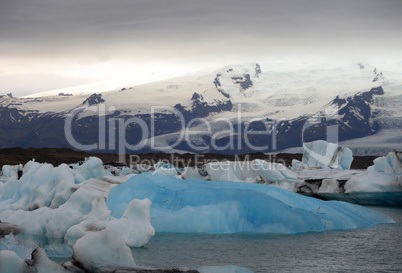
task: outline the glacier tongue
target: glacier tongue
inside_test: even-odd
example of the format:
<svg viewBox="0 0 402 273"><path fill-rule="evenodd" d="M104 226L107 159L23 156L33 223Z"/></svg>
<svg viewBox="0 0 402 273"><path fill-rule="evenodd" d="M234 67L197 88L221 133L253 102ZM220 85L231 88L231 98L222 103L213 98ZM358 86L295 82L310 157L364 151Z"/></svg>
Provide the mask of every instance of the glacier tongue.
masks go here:
<svg viewBox="0 0 402 273"><path fill-rule="evenodd" d="M283 189L252 183L239 183L224 181L182 180L158 174L144 173L130 178L127 182L115 187L110 191L107 204L112 216L118 218L122 216L124 211L131 200L148 198L152 201L151 212L151 222L157 232L202 233L282 233L291 234L307 232L316 232L328 230L345 229L371 227L376 224L385 223L393 223L394 221L388 217L360 206L342 202L334 201L329 202L303 196Z"/></svg>

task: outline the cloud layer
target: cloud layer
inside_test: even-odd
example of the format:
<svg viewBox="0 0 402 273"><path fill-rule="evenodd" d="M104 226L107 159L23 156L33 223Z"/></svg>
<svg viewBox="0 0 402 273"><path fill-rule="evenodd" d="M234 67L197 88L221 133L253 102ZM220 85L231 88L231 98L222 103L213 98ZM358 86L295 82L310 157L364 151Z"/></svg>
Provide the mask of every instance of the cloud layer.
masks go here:
<svg viewBox="0 0 402 273"><path fill-rule="evenodd" d="M107 0L12 0L0 0L0 60L9 63L7 68L1 67L0 71L8 75L29 74L33 72L22 66L31 67L37 72L41 69L43 74L57 73L64 77L69 77L73 67L84 65L95 65L109 61L122 60L137 66L147 62L173 61L195 65L199 63L200 67L212 64L220 65L231 62L290 56L305 58L315 56L320 58L401 59L402 29L402 2L398 0L345 0L333 1L311 0L286 0L280 1L258 0L247 1L229 0ZM43 62L54 63L48 66ZM84 79L92 76L82 75Z"/></svg>

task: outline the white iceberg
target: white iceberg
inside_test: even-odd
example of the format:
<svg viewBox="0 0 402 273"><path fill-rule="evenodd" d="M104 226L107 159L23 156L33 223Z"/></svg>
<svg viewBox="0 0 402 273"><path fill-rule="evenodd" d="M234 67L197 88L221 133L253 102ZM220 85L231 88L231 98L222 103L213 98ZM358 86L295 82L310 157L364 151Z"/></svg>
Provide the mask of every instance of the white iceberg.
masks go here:
<svg viewBox="0 0 402 273"><path fill-rule="evenodd" d="M216 181L226 181L252 183L263 183L291 190L295 187L295 183L298 181L297 176L294 172L282 164L272 162L268 162L264 160L257 159L252 161L234 161L212 162L205 165L205 172L208 174L205 179ZM191 174L189 171L190 175L184 175L189 178L193 177L197 179L197 175Z"/></svg>
<svg viewBox="0 0 402 273"><path fill-rule="evenodd" d="M387 156L383 157L376 158L374 161L374 166L368 167L366 171L357 175L353 176L346 182L345 187L345 193L362 192L397 192L402 191L402 153L398 152L390 152Z"/></svg>
<svg viewBox="0 0 402 273"><path fill-rule="evenodd" d="M0 221L8 222L20 226L24 231L21 236L39 244L58 244L68 242L71 246L77 240L93 230L108 230L119 231L119 236L130 246L137 247L145 245L154 234L154 230L150 223L149 208L151 204L149 200L133 200L121 219L117 219L111 216L105 202L106 192L105 187L88 189L90 184L82 183L85 178L93 181L101 177L106 173L100 159L91 157L83 165L71 170L65 163L55 168L50 164L42 164L32 161L28 162L24 167L24 174L19 180L14 175L10 177L4 185L0 194ZM76 184L78 181L82 186Z"/></svg>
<svg viewBox="0 0 402 273"><path fill-rule="evenodd" d="M73 248L74 256L73 254L73 259L79 262L83 268L91 272L102 272L115 267L132 267L136 265L133 258L130 248L126 246L124 241L120 238L117 232L104 230L99 232L92 232L79 239L75 244Z"/></svg>
<svg viewBox="0 0 402 273"><path fill-rule="evenodd" d="M327 142L322 140L319 140L303 144L303 157L301 162L297 160L292 160L292 168L295 169L316 167L346 170L350 169L351 164L353 160L353 155L352 150L346 147L341 147L336 144Z"/></svg>

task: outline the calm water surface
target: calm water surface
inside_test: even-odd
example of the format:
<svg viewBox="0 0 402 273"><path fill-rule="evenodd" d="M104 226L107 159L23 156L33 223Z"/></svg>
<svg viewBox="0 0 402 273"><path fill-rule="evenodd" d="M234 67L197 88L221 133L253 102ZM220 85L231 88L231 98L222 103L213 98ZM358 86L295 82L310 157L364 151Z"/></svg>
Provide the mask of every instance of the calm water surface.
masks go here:
<svg viewBox="0 0 402 273"><path fill-rule="evenodd" d="M391 208L369 207L392 217L398 223L377 226L373 228L344 231L336 231L295 235L204 235L160 234L155 235L145 247L132 250L135 261L139 265L163 268L175 266L182 267L191 267L205 265L236 265L248 268L254 272L374 272L402 272L402 208Z"/></svg>

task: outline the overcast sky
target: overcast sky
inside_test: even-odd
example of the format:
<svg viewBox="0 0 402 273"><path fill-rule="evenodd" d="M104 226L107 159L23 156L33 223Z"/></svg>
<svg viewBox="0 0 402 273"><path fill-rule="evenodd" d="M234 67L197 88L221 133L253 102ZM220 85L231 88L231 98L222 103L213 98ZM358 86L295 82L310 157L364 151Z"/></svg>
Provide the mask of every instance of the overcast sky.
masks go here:
<svg viewBox="0 0 402 273"><path fill-rule="evenodd" d="M279 1L263 0L68 0L0 0L0 93L12 92L18 96L65 87L80 85L97 81L124 78L132 78L134 82L144 80L152 73L158 75L179 74L209 67L217 67L229 64L265 60L282 60L299 61L315 59L324 61L339 60L365 61L369 62L402 60L402 0L283 0Z"/></svg>

